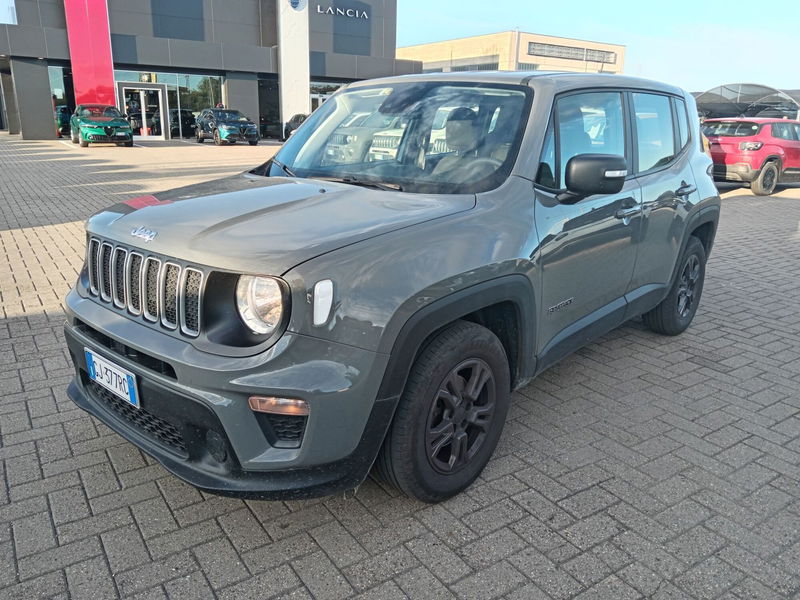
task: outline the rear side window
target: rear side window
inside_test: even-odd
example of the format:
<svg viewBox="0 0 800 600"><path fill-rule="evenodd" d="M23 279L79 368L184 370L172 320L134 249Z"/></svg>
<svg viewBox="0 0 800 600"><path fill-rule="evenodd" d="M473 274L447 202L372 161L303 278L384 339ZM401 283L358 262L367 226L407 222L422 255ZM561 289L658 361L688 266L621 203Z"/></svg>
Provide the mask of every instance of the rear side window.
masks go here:
<svg viewBox="0 0 800 600"><path fill-rule="evenodd" d="M792 124L788 123L774 123L771 125L773 137L781 139L790 140L795 140L797 139L794 134L794 128Z"/></svg>
<svg viewBox="0 0 800 600"><path fill-rule="evenodd" d="M638 158L638 170L642 172L668 164L675 157L676 153L671 106L669 97L660 95L644 93L632 93L636 130L636 147Z"/></svg>
<svg viewBox="0 0 800 600"><path fill-rule="evenodd" d="M687 144L689 140L689 124L687 114L686 106L684 101L676 98L675 102L680 148L684 148Z"/></svg>
<svg viewBox="0 0 800 600"><path fill-rule="evenodd" d="M537 183L546 187L563 189L565 185L564 177L566 165L570 158L580 154L591 153L613 154L625 156L625 130L622 97L619 92L588 92L560 97L556 102L554 112L546 136L542 155L537 173Z"/></svg>
<svg viewBox="0 0 800 600"><path fill-rule="evenodd" d="M760 125L754 122L732 121L716 121L703 123L703 131L706 136L739 137L747 137L756 135L759 131Z"/></svg>

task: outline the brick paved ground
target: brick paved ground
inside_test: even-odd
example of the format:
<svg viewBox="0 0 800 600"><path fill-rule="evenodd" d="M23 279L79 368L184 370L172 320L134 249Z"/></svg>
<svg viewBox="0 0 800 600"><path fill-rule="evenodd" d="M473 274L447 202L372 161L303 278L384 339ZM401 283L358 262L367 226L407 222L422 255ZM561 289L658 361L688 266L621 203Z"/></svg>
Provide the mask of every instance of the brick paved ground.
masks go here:
<svg viewBox="0 0 800 600"><path fill-rule="evenodd" d="M788 190L770 198L754 198L747 190L726 194L723 217L700 311L690 331L676 339L658 337L632 322L559 364L517 395L497 455L478 482L463 495L437 506L419 505L369 480L355 495L299 502L245 502L204 495L176 480L146 456L69 403L64 391L72 373L63 343L59 303L76 276L84 252L80 220L110 201L238 170L274 150L181 145L135 149L74 149L58 143L25 142L4 136L0 138L0 446L0 598L295 598L484 598L534 599L723 598L727 600L795 597L800 589L800 238L800 189Z"/></svg>

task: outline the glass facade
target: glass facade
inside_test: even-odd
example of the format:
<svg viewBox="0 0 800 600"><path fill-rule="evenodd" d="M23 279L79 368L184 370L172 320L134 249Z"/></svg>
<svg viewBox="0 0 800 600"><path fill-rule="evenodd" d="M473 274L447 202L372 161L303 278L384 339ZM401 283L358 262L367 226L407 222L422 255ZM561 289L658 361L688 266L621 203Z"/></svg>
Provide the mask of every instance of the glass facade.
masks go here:
<svg viewBox="0 0 800 600"><path fill-rule="evenodd" d="M166 86L167 96L166 100L170 115L171 137L191 137L194 133L193 125L194 119L202 109L215 106L222 101L222 77L217 75L208 75L120 70L114 70L116 82L147 83L158 83Z"/></svg>
<svg viewBox="0 0 800 600"><path fill-rule="evenodd" d="M592 62L597 62L609 64L616 64L616 53L609 51L589 49L582 47L571 46L534 42L528 44L528 55Z"/></svg>
<svg viewBox="0 0 800 600"><path fill-rule="evenodd" d="M69 129L70 117L75 108L74 101L74 91L72 83L72 76L71 69L67 67L48 65L48 71L50 86L51 98L53 106L55 126L59 136L64 136L69 134Z"/></svg>

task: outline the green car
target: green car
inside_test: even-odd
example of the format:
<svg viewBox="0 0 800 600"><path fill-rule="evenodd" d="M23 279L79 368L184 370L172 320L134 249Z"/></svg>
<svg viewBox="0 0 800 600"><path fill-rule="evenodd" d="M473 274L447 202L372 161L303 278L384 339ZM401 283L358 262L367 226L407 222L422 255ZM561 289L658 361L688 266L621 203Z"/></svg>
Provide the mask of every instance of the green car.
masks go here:
<svg viewBox="0 0 800 600"><path fill-rule="evenodd" d="M90 143L114 143L128 147L133 146L133 137L131 126L116 107L110 105L94 104L78 105L70 120L70 134L72 143L80 143L81 147L88 147Z"/></svg>

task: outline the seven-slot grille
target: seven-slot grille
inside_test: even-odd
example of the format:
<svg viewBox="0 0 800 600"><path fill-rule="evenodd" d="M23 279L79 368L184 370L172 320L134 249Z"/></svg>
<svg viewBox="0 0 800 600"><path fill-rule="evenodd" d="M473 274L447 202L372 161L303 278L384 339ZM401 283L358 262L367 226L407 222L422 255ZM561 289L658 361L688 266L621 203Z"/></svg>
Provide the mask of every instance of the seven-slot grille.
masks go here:
<svg viewBox="0 0 800 600"><path fill-rule="evenodd" d="M201 296L205 273L194 267L183 267L175 262L144 254L91 237L88 244L87 261L90 293L104 301L137 316L141 315L146 320L193 337L200 334Z"/></svg>

